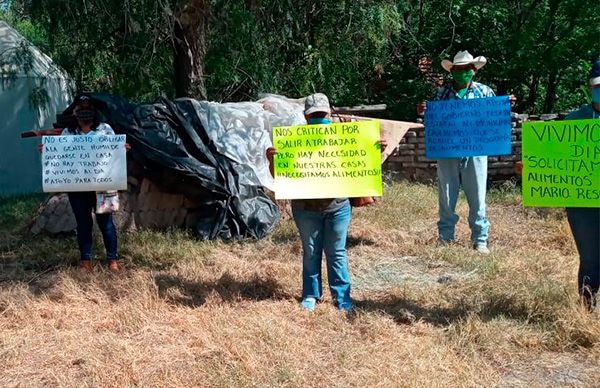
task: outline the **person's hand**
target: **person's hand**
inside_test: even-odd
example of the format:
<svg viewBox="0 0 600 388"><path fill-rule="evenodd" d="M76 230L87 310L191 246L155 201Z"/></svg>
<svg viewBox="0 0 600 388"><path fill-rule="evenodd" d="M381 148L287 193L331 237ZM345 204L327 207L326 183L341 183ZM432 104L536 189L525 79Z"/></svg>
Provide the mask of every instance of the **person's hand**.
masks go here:
<svg viewBox="0 0 600 388"><path fill-rule="evenodd" d="M520 175L522 175L523 169L523 165L522 161L517 161L515 165L515 169L517 174Z"/></svg>
<svg viewBox="0 0 600 388"><path fill-rule="evenodd" d="M131 151L131 145L129 143L125 143L125 146L124 144L126 151L127 153L130 149Z"/></svg>
<svg viewBox="0 0 600 388"><path fill-rule="evenodd" d="M266 151L266 156L270 163L272 163L275 155L278 153L277 149L273 147L269 147Z"/></svg>
<svg viewBox="0 0 600 388"><path fill-rule="evenodd" d="M268 161L269 165L269 170L272 176L274 177L274 156L278 153L277 149L273 147L269 147L266 151L266 157Z"/></svg>
<svg viewBox="0 0 600 388"><path fill-rule="evenodd" d="M352 120L352 116L346 115L339 115L339 118L340 122L351 122Z"/></svg>
<svg viewBox="0 0 600 388"><path fill-rule="evenodd" d="M416 108L417 116L421 117L424 116L426 108L426 102L420 102L422 103L418 103Z"/></svg>
<svg viewBox="0 0 600 388"><path fill-rule="evenodd" d="M40 156L43 152L43 144L38 144L37 149L38 147L38 151L40 154Z"/></svg>
<svg viewBox="0 0 600 388"><path fill-rule="evenodd" d="M384 152L388 144L386 139L381 138L377 143L380 148L380 151L383 152Z"/></svg>

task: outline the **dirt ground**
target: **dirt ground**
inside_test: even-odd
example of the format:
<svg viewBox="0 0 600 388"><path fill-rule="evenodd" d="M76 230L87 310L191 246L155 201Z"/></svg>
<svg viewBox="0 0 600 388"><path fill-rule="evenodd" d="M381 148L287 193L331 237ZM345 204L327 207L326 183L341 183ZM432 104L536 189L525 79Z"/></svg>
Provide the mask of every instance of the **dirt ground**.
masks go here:
<svg viewBox="0 0 600 388"><path fill-rule="evenodd" d="M522 209L516 188L508 184L489 192L488 209L491 223L490 256L481 256L470 248L465 199L459 205L458 245L436 247L437 195L435 187L397 182L386 187L384 198L373 206L354 210L348 246L355 309L347 316L333 308L328 291L313 313L303 311L298 305L301 288L301 248L295 227L289 218L284 219L271 236L263 241L227 242L198 242L182 231L143 231L120 235L121 273L109 274L101 264L102 246L98 237L95 248L98 263L92 273L82 275L76 267L78 253L74 237L29 237L22 232L40 198L0 199L0 386L158 386L171 387L208 386L225 387L238 386L419 387L423 386L576 387L600 386L600 323L598 313L589 314L580 307L576 296L577 255L562 209Z"/></svg>

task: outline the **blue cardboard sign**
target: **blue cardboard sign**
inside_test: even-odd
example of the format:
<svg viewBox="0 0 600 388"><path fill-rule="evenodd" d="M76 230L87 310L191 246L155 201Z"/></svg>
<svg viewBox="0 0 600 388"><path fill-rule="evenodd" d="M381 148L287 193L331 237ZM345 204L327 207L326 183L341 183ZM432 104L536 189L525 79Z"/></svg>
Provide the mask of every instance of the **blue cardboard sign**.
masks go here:
<svg viewBox="0 0 600 388"><path fill-rule="evenodd" d="M425 143L426 157L432 159L454 158L490 155L511 155L511 118L509 96L503 96L474 99L465 99L434 101L428 101L425 113Z"/></svg>

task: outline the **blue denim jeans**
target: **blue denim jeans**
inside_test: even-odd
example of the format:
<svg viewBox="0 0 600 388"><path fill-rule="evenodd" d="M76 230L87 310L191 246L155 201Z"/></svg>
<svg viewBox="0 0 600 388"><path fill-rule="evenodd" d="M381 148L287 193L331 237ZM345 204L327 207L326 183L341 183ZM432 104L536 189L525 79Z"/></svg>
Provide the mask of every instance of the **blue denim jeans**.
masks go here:
<svg viewBox="0 0 600 388"><path fill-rule="evenodd" d="M469 207L469 214L468 219L471 230L471 239L473 244L487 244L490 223L486 217L486 206L485 202L487 183L487 156L479 156L456 159L441 159L437 161L439 200L439 213L438 230L440 240L451 241L455 239L455 226L459 219L455 211L460 187L464 190Z"/></svg>
<svg viewBox="0 0 600 388"><path fill-rule="evenodd" d="M93 192L70 192L68 195L70 204L76 219L77 227L77 239L79 247L81 260L91 260L92 254L92 245L93 241L92 237L93 221L92 214L95 210L96 204L96 194ZM96 220L101 231L106 251L106 256L108 260L117 260L117 235L112 216L109 212L104 214L96 214Z"/></svg>
<svg viewBox="0 0 600 388"><path fill-rule="evenodd" d="M349 309L352 305L350 295L351 285L346 256L346 239L351 217L351 207L348 200L343 207L333 212L310 211L297 208L292 209L295 222L299 231L303 249L303 288L302 295L303 299L310 297L318 299L322 296L322 286L321 263L323 251L325 251L327 272L330 290L336 307L343 309Z"/></svg>
<svg viewBox="0 0 600 388"><path fill-rule="evenodd" d="M566 208L568 219L580 257L580 264L578 276L578 283L579 291L583 294L584 288L588 287L594 295L598 292L600 285L600 208Z"/></svg>

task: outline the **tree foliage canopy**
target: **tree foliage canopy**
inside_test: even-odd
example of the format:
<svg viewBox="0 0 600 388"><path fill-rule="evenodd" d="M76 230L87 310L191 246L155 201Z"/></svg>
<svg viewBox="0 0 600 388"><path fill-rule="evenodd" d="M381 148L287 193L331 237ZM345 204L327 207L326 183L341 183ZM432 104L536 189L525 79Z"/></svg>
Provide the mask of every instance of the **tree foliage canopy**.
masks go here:
<svg viewBox="0 0 600 388"><path fill-rule="evenodd" d="M454 0L375 0L205 0L0 0L2 16L70 73L81 90L103 90L140 101L151 100L160 95L171 97L188 94L220 101L252 100L260 93L278 93L296 97L318 91L326 92L335 104L387 103L390 116L408 119L413 118L415 104L432 96L432 80L446 76L438 63L463 49L488 58L488 64L476 77L502 94L514 93L520 101L517 110L539 113L573 108L586 99L585 84L590 61L600 54L600 17L597 0L500 0L496 1ZM199 84L178 88L186 61L195 63L187 73L196 71ZM431 57L432 69L419 69L419 60ZM199 47L193 45L201 37Z"/></svg>

